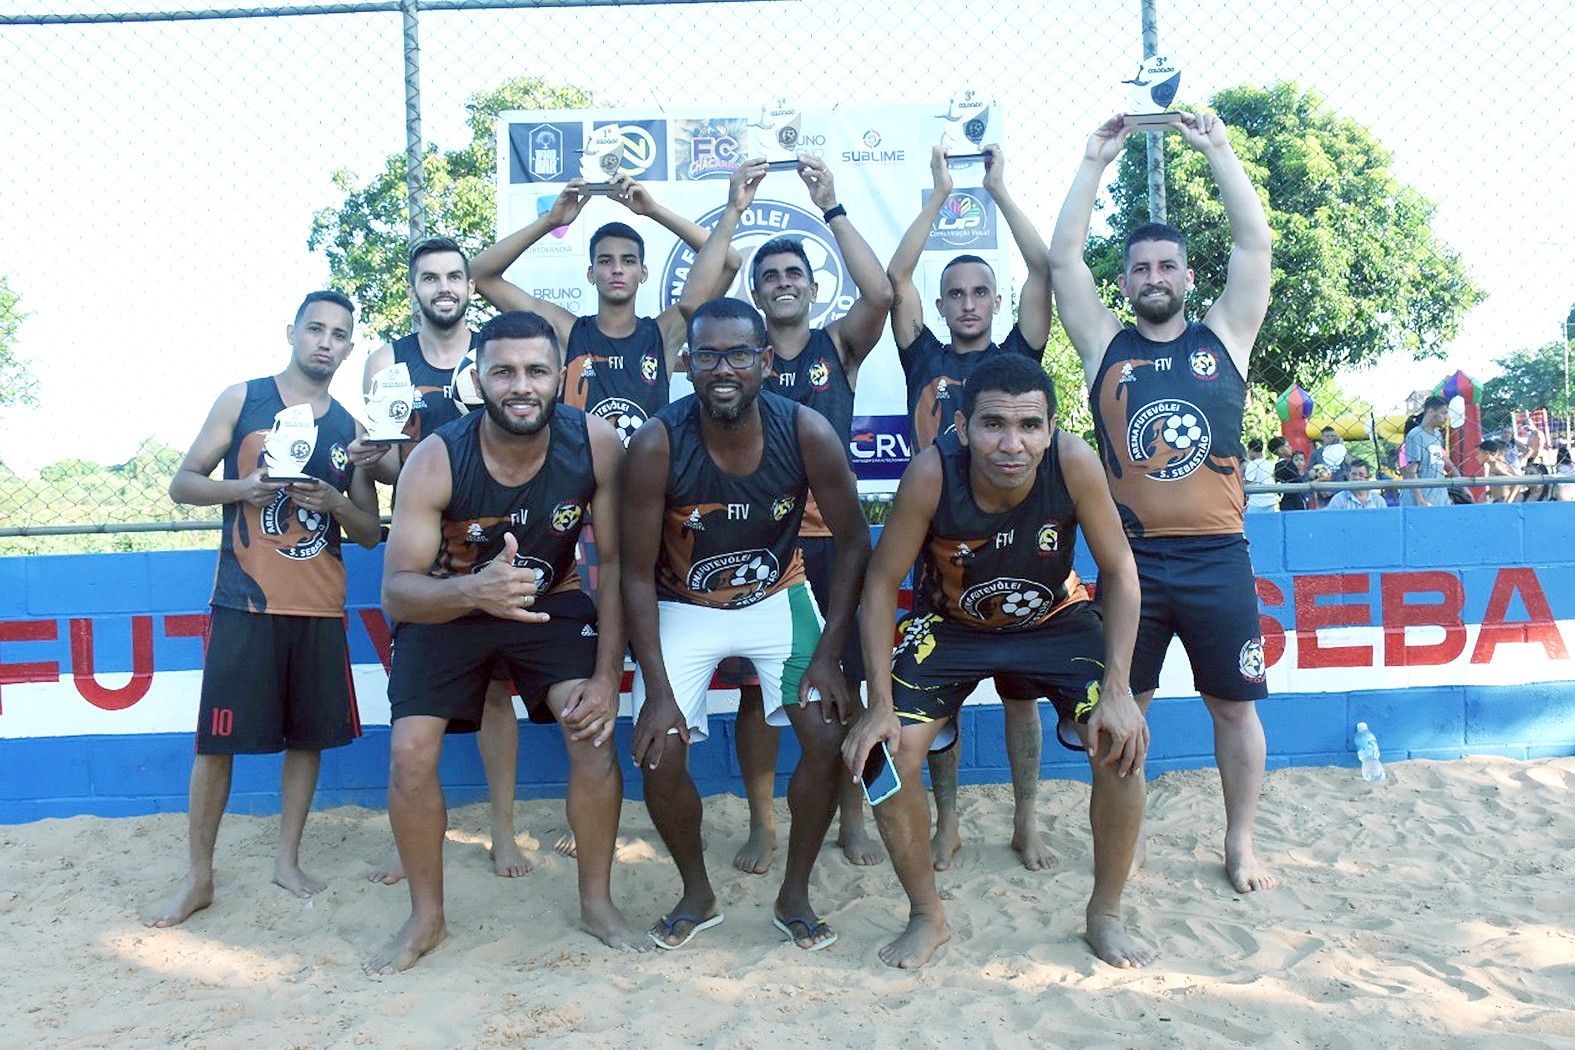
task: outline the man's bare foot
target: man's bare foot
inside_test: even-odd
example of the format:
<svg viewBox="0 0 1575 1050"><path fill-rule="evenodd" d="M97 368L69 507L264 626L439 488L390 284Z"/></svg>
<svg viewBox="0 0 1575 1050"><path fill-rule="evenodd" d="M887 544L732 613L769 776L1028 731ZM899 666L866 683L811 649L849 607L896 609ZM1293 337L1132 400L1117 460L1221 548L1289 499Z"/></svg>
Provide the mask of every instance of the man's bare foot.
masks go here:
<svg viewBox="0 0 1575 1050"><path fill-rule="evenodd" d="M954 856L960 849L961 845L956 818L954 816L949 819L938 818L935 832L932 838L932 862L935 871L944 871L950 868Z"/></svg>
<svg viewBox="0 0 1575 1050"><path fill-rule="evenodd" d="M516 878L533 872L533 865L524 855L515 839L511 835L507 837L499 836L494 837L491 855L496 876L507 878Z"/></svg>
<svg viewBox="0 0 1575 1050"><path fill-rule="evenodd" d="M394 938L368 959L363 968L365 973L372 975L397 973L409 968L422 956L437 946L446 937L446 926L443 918L425 919L412 914Z"/></svg>
<svg viewBox="0 0 1575 1050"><path fill-rule="evenodd" d="M923 966L940 946L949 941L951 934L942 914L934 917L921 915L911 917L907 928L894 940L880 949L878 955L883 962L892 967L910 969Z"/></svg>
<svg viewBox="0 0 1575 1050"><path fill-rule="evenodd" d="M213 899L213 885L211 877L200 880L190 874L180 889L170 898L158 906L149 918L144 920L145 925L152 928L169 928L180 924L193 914L210 906Z"/></svg>
<svg viewBox="0 0 1575 1050"><path fill-rule="evenodd" d="M856 866L870 866L882 863L886 860L886 854L878 841L870 836L863 823L850 827L845 823L840 827L837 843L848 861Z"/></svg>
<svg viewBox="0 0 1575 1050"><path fill-rule="evenodd" d="M273 880L275 884L301 898L310 897L325 890L327 883L303 872L298 866L282 862L277 862Z"/></svg>
<svg viewBox="0 0 1575 1050"><path fill-rule="evenodd" d="M1146 863L1148 853L1147 846L1147 837L1146 828L1140 831L1129 868L1128 879L1135 877L1142 869Z"/></svg>
<svg viewBox="0 0 1575 1050"><path fill-rule="evenodd" d="M1246 893L1277 888L1279 879L1257 860L1250 842L1234 847L1227 839L1226 850L1226 873L1229 881L1238 893Z"/></svg>
<svg viewBox="0 0 1575 1050"><path fill-rule="evenodd" d="M395 885L406 877L397 849L391 849L389 854L377 865L368 872L366 878L371 881L387 885Z"/></svg>
<svg viewBox="0 0 1575 1050"><path fill-rule="evenodd" d="M581 918L582 928L609 947L624 951L645 952L651 950L653 946L649 938L643 933L634 928L611 901L592 905L582 905Z"/></svg>
<svg viewBox="0 0 1575 1050"><path fill-rule="evenodd" d="M1011 846L1019 855L1025 869L1032 871L1048 870L1058 864L1058 858L1045 844L1036 821L1029 820L1026 828L1020 827L1014 830Z"/></svg>
<svg viewBox="0 0 1575 1050"><path fill-rule="evenodd" d="M777 836L775 830L771 828L752 829L747 841L736 854L733 862L735 867L744 872L754 874L764 874L769 870L777 844Z"/></svg>
<svg viewBox="0 0 1575 1050"><path fill-rule="evenodd" d="M568 830L556 842L553 847L555 852L563 856L571 858L577 858L577 842L573 830Z"/></svg>
<svg viewBox="0 0 1575 1050"><path fill-rule="evenodd" d="M1090 909L1087 914L1086 940L1096 956L1109 965L1119 968L1145 967L1156 958L1156 952L1129 934L1118 917L1102 913L1097 913Z"/></svg>

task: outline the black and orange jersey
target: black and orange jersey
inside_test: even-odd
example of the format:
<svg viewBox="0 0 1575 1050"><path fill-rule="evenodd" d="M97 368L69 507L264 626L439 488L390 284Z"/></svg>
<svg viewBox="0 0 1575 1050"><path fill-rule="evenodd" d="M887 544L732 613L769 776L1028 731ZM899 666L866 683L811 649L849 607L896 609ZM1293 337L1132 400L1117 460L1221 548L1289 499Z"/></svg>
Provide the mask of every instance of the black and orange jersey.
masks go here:
<svg viewBox="0 0 1575 1050"><path fill-rule="evenodd" d="M596 485L586 414L571 406L557 405L548 426L549 445L540 470L520 487L498 483L487 468L479 441L484 412L473 412L440 428L435 434L448 448L452 495L443 513L439 551L430 573L442 577L477 572L502 551L505 534L513 533L517 542L515 565L537 571L539 593L550 594L581 589L574 552Z"/></svg>
<svg viewBox="0 0 1575 1050"><path fill-rule="evenodd" d="M626 447L636 429L669 402L669 391L664 342L659 325L653 318L637 317L635 331L624 338L609 338L598 329L596 315L576 317L566 348L566 369L562 402L611 422Z"/></svg>
<svg viewBox="0 0 1575 1050"><path fill-rule="evenodd" d="M765 443L757 470L743 478L725 474L713 463L701 430L699 399L692 394L669 406L652 419L667 427L670 456L661 546L657 561L656 586L659 599L722 608L736 608L752 604L806 578L797 543L808 485L798 436L799 405L762 390L758 398Z"/></svg>
<svg viewBox="0 0 1575 1050"><path fill-rule="evenodd" d="M258 613L329 617L343 616L346 588L339 523L327 512L311 512L297 506L283 487L268 506L260 508L244 501L225 504L219 562L211 605ZM231 480L246 477L263 465L264 444L278 413L286 407L273 376L247 381L245 399L224 460L224 477ZM317 435L305 473L347 492L354 469L346 451L356 436L356 421L340 403L331 399L329 409L315 420Z"/></svg>
<svg viewBox="0 0 1575 1050"><path fill-rule="evenodd" d="M1109 344L1090 390L1098 446L1115 501L1128 536L1214 535L1243 533L1242 429L1246 384L1217 335L1201 323L1190 323L1181 337L1164 343L1148 340L1131 327L1122 329Z"/></svg>
<svg viewBox="0 0 1575 1050"><path fill-rule="evenodd" d="M981 351L963 353L956 351L951 344L942 344L927 326L907 347L899 347L899 356L906 380L908 413L913 456L928 447L938 435L954 430L954 414L961 409L961 394L968 378L978 366L995 354L1018 354L1039 363L1045 349L1030 347L1015 323L1005 340L999 345L993 342Z"/></svg>
<svg viewBox="0 0 1575 1050"><path fill-rule="evenodd" d="M459 407L452 397L453 370L435 367L422 355L417 334L409 334L391 343L395 363L405 364L416 393L412 417L405 427L405 434L416 442L461 415ZM470 347L473 353L479 350L479 341L476 333L472 331Z"/></svg>
<svg viewBox="0 0 1575 1050"><path fill-rule="evenodd" d="M1076 510L1059 468L1059 446L1063 439L1057 431L1040 464L1031 491L1018 506L1001 513L986 513L974 502L969 476L970 453L954 435L943 436L936 444L943 466L941 495L920 556L914 594L916 615L937 614L956 624L976 630L1017 631L1041 627L1062 610L1090 598L1072 564L1076 541Z"/></svg>
<svg viewBox="0 0 1575 1050"><path fill-rule="evenodd" d="M774 358L772 377L766 382L772 392L818 412L827 419L845 447L851 439L854 392L833 340L823 328L811 329L809 340L801 352L792 359ZM811 495L807 502L800 534L804 536L829 537L831 533Z"/></svg>

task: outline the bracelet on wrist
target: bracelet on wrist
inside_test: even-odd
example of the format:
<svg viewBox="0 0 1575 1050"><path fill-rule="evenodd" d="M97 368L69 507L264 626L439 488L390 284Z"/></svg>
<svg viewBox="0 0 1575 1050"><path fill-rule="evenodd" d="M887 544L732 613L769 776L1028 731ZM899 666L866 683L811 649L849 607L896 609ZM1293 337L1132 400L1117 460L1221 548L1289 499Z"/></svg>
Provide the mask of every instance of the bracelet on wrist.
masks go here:
<svg viewBox="0 0 1575 1050"><path fill-rule="evenodd" d="M823 220L827 225L836 218L841 217L845 217L847 213L846 207L839 203L823 213Z"/></svg>

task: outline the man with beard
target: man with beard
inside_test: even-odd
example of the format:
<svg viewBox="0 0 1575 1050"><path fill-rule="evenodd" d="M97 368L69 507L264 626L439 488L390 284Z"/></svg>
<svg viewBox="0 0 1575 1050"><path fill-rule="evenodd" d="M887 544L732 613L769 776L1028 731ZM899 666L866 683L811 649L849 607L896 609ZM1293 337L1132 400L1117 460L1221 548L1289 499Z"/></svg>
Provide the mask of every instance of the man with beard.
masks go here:
<svg viewBox="0 0 1575 1050"><path fill-rule="evenodd" d="M1006 189L1004 152L999 145L985 146L983 187L1004 217L1029 271L1019 296L1017 321L1001 345L992 341L992 322L1003 303L992 268L973 254L956 256L942 269L936 306L952 341L943 345L925 323L922 299L912 277L942 209L954 192L944 147L933 147L931 159L933 190L896 249L887 269L895 297L891 313L893 333L906 379L910 436L915 457L951 427L967 379L981 363L1001 354L1021 355L1039 364L1048 338L1051 310L1048 252L1041 235ZM1043 733L1037 702L1002 693L1008 755L1016 804L1012 845L1027 870L1044 870L1057 861L1043 841L1036 815ZM958 751L952 746L931 756L929 766L936 802L936 823L932 849L935 870L947 870L960 846L956 805Z"/></svg>
<svg viewBox="0 0 1575 1050"><path fill-rule="evenodd" d="M454 369L468 352L477 347L476 336L464 322L474 290L467 259L458 243L447 237L431 237L417 243L411 250L408 267L408 288L423 318L418 330L378 349L368 358L363 377L364 390L369 392L375 375L395 363L405 364L416 391L414 410L405 431L414 442L390 447L362 442L350 450L357 465L369 467L381 482L396 483L403 461L420 439L460 416L458 404L450 395ZM529 873L533 866L518 847L514 818L514 808L519 732L508 681L494 681L489 688L477 739L487 780L491 815L492 859L496 875L512 878ZM367 875L370 880L392 885L404 876L395 850Z"/></svg>
<svg viewBox="0 0 1575 1050"><path fill-rule="evenodd" d="M824 326L811 328L810 315L820 290L802 240L784 236L767 241L756 250L750 262L750 289L756 306L764 313L773 363L767 389L815 410L828 419L846 449L851 439L855 385L860 364L879 341L891 303L891 288L881 263L838 202L833 176L823 159L806 154L799 158L798 172L835 239L845 268L860 294L844 316ZM757 874L767 871L778 840L772 803L780 732L765 722L759 682L741 681L736 746L750 811L750 836L733 861L738 869ZM696 260L690 280L703 287L713 285L721 273L724 255L769 168L764 158L747 161L730 179L728 204ZM799 542L811 591L818 603L829 607L831 582L836 570L831 533L812 498L805 507ZM838 843L849 860L858 866L878 863L883 855L866 830L862 797L857 785L845 785L841 793ZM864 676L856 629L850 630L840 659L850 696L856 696Z"/></svg>
<svg viewBox="0 0 1575 1050"><path fill-rule="evenodd" d="M905 471L866 579L864 644L870 665L870 709L848 734L843 753L856 780L872 748L884 741L903 782L898 794L876 807L877 821L910 904L909 927L879 953L884 963L899 968L921 967L950 936L926 841L928 814L920 778L922 758L936 741L955 736L962 702L985 677L1004 681L1014 696L1050 697L1062 719L1078 728L1093 773L1090 813L1094 844L1094 890L1086 910L1086 939L1098 957L1116 967L1144 966L1154 954L1126 931L1118 909L1142 823L1145 792L1143 769L1148 733L1127 681L1139 606L1137 573L1096 455L1079 437L1057 431L1055 385L1035 362L1000 354L973 372L955 418L956 434L918 455ZM1097 561L1104 616L1096 612L1072 564L1079 525ZM892 654L890 630L902 581L915 562L915 611L899 625L900 643Z"/></svg>
<svg viewBox="0 0 1575 1050"><path fill-rule="evenodd" d="M1133 663L1132 686L1145 713L1158 683L1161 665L1172 637L1179 634L1214 726L1216 756L1226 806L1225 864L1228 880L1239 893L1272 888L1278 881L1254 854L1253 829L1265 765L1265 740L1254 702L1268 696L1255 583L1243 529L1242 422L1249 357L1269 304L1272 236L1255 188L1232 150L1224 123L1212 114L1179 114L1168 127L1206 157L1217 182L1233 241L1225 286L1200 323L1189 323L1182 308L1194 282L1181 232L1161 224L1146 223L1129 232L1119 287L1134 309L1135 325L1124 327L1104 304L1083 254L1093 206L1104 170L1122 151L1130 130L1118 115L1091 136L1052 237L1051 256L1059 315L1084 364L1106 474L1137 562L1144 599Z"/></svg>
<svg viewBox="0 0 1575 1050"><path fill-rule="evenodd" d="M273 882L300 897L310 897L326 885L299 869L299 844L318 778L322 750L348 744L359 732L344 627L346 577L340 549L341 531L363 547L374 548L380 540L375 485L349 462L348 450L361 428L329 392L330 381L352 349L353 305L339 292L321 291L308 294L286 331L291 358L281 373L235 385L220 394L169 487L174 502L198 506L222 505L224 521L207 644L189 801L190 871L181 889L146 921L149 926L172 927L213 902L213 848L229 795L234 755L283 751L281 831ZM316 434L304 481L271 481L265 467L264 444L280 410L304 404L315 414ZM209 477L222 461L222 479Z"/></svg>
<svg viewBox="0 0 1575 1050"><path fill-rule="evenodd" d="M702 286L692 273L679 302L652 318L636 316L637 289L648 279L643 238L631 227L619 221L603 225L591 235L587 279L597 290L597 314L580 318L558 305L542 300L504 279L503 274L527 249L556 229L573 224L589 199L583 179L574 179L565 186L551 207L532 223L477 255L471 263L478 290L500 310L530 310L548 319L567 351L563 402L613 422L626 446L635 430L668 401L669 379L685 339L685 320L695 307L728 288L741 263L737 253L728 248L715 281ZM648 189L624 175L611 197L635 214L651 218L698 253L708 238L706 229L655 202Z"/></svg>
<svg viewBox="0 0 1575 1050"><path fill-rule="evenodd" d="M399 933L366 964L369 973L405 970L444 937L442 852L447 813L436 771L446 730L474 731L494 667L505 669L529 709L542 708L560 723L569 757L568 816L577 838L581 918L585 929L611 947L631 950L642 943L610 899L610 874L623 785L612 737L616 718L624 645L620 604L615 495L622 448L610 425L569 406L554 406L564 373L556 334L543 317L512 311L494 318L479 332L478 372L486 409L445 425L413 452L402 474L384 566L382 605L396 624L389 687L392 719L389 813L411 894L411 915ZM603 525L601 590L595 603L581 588L574 561L581 523L589 510Z"/></svg>
<svg viewBox="0 0 1575 1050"><path fill-rule="evenodd" d="M803 950L820 950L838 937L809 904L808 881L838 799L838 752L852 704L838 661L869 554L869 534L841 441L822 415L761 389L772 364L764 319L736 298L702 304L691 319L687 362L696 392L661 411L632 441L623 486L624 605L636 662L633 758L642 770L648 810L683 879L683 897L649 932L658 948L676 949L723 918L706 871L701 840L702 803L687 769L688 746L707 737L706 692L717 662L730 656L750 659L760 678L767 722L792 725L803 753L787 791L792 818L783 882L775 903L773 924ZM807 495L812 494L833 534L838 567L824 623L805 582L797 536Z"/></svg>

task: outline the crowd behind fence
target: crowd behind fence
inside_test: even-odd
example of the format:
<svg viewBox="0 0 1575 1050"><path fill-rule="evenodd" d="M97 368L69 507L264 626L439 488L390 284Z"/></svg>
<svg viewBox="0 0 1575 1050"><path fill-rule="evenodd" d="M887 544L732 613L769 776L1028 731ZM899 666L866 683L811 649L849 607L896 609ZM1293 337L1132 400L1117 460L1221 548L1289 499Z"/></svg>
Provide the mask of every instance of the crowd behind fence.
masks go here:
<svg viewBox="0 0 1575 1050"><path fill-rule="evenodd" d="M1113 108L1145 48L1183 56L1183 103L1218 109L1265 198L1276 241L1274 304L1254 354L1245 437L1287 439L1312 459L1325 426L1371 466L1378 487L1400 488L1405 425L1429 395L1451 402L1447 433L1463 474L1481 477L1480 440L1497 435L1512 466L1562 476L1570 433L1568 302L1569 287L1516 279L1575 247L1552 202L1575 180L1575 113L1555 89L1575 48L1575 14L1567 3L1355 2L1333 8L1310 0L1067 2L764 0L722 3L602 3L535 0L415 0L212 9L174 2L154 11L111 0L56 1L0 11L0 125L7 138L0 217L0 460L26 436L63 454L27 470L0 464L0 553L211 544L216 509L173 506L166 485L214 395L230 382L278 369L285 315L305 290L331 282L362 302L361 353L409 325L399 260L413 231L450 234L476 249L495 238L493 114L506 109L581 105L671 107L760 100L785 91L807 106L943 100L964 83L984 85L1004 108L1014 193L1047 236L1087 134ZM1135 136L1098 213L1089 259L1106 280L1112 230L1148 216L1151 160L1163 164L1167 219L1192 235L1198 307L1218 292L1226 257L1218 206L1198 157L1172 143L1158 158ZM1045 361L1063 392L1064 424L1087 430L1075 357L1057 332ZM1310 473L1248 492L1335 491ZM1515 483L1443 482L1479 496ZM90 452L49 434L91 434ZM361 357L344 366L354 391Z"/></svg>

